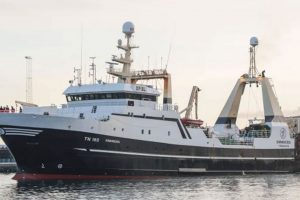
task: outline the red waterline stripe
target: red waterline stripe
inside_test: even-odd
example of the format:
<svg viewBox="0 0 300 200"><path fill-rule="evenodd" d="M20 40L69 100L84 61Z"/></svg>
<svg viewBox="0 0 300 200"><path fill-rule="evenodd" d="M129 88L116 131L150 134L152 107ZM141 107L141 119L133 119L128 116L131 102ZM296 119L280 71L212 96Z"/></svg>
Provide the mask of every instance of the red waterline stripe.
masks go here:
<svg viewBox="0 0 300 200"><path fill-rule="evenodd" d="M118 179L149 179L164 178L164 176L125 176L105 175L73 175L53 174L41 174L23 173L16 173L14 177L11 179L19 181L24 180L91 180Z"/></svg>

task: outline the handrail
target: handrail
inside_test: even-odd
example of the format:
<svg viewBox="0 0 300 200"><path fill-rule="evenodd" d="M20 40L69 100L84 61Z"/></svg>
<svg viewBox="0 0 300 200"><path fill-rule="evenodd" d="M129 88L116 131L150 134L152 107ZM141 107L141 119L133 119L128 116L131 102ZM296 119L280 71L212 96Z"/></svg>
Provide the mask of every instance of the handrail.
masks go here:
<svg viewBox="0 0 300 200"><path fill-rule="evenodd" d="M245 131L241 133L238 140L231 137L226 137L218 138L223 145L253 145L254 139L255 138L269 138L271 133L271 131L269 130L250 130L247 132Z"/></svg>
<svg viewBox="0 0 300 200"><path fill-rule="evenodd" d="M249 130L248 132L244 131L245 132L242 132L240 136L242 137L246 137L261 138L269 138L271 134L271 131L269 130Z"/></svg>
<svg viewBox="0 0 300 200"><path fill-rule="evenodd" d="M218 138L221 143L221 144L226 145L253 145L253 139L255 138L244 138L244 140L242 141L233 139L230 137L221 137L223 138Z"/></svg>

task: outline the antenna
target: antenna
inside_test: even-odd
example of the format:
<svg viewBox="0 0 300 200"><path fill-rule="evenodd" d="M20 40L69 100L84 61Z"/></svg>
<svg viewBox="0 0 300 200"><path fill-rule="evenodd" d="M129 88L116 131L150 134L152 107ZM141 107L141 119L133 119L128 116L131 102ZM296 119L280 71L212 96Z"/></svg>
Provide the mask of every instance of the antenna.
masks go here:
<svg viewBox="0 0 300 200"><path fill-rule="evenodd" d="M150 63L150 56L148 56L148 67L147 65L148 69L149 71Z"/></svg>
<svg viewBox="0 0 300 200"><path fill-rule="evenodd" d="M74 74L75 72L74 78L74 82L76 79L79 86L82 84L81 74L82 70L81 68L74 68Z"/></svg>
<svg viewBox="0 0 300 200"><path fill-rule="evenodd" d="M85 67L83 71L83 64L82 66L83 60L83 26L81 23L81 37L80 52L80 84L81 86L82 78L82 72L84 72L83 74L85 75L86 70ZM84 75L84 81L85 83L85 78L86 78Z"/></svg>
<svg viewBox="0 0 300 200"><path fill-rule="evenodd" d="M165 69L166 71L169 63L169 61L170 57L172 48L172 44L176 31L176 25L175 25L172 36L171 37L171 42L170 40L168 55L166 63Z"/></svg>
<svg viewBox="0 0 300 200"><path fill-rule="evenodd" d="M165 69L167 69L169 61L172 48L172 44L170 42L169 48L167 60Z"/></svg>
<svg viewBox="0 0 300 200"><path fill-rule="evenodd" d="M32 58L29 56L25 56L26 62L26 102L29 103L33 103L32 86Z"/></svg>
<svg viewBox="0 0 300 200"><path fill-rule="evenodd" d="M109 66L109 71L112 72L114 71L114 65L118 65L118 63L114 62L108 62L110 61L106 62Z"/></svg>
<svg viewBox="0 0 300 200"><path fill-rule="evenodd" d="M97 78L96 77L96 66L94 62L94 61L96 57L90 57L91 60L92 58L92 64L89 66L91 66L90 71L92 72L89 72L89 78L91 75L92 79L92 84L95 84Z"/></svg>

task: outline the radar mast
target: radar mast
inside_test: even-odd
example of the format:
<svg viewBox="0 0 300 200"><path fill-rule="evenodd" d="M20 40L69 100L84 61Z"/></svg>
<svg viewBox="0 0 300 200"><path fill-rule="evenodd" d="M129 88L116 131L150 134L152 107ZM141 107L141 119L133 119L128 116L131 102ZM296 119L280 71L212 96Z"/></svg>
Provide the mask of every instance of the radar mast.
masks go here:
<svg viewBox="0 0 300 200"><path fill-rule="evenodd" d="M125 51L125 57L123 57L122 53L121 56L118 58L117 56L113 56L112 61L123 64L123 68L122 71L123 75L126 75L123 78L119 77L118 82L120 83L124 82L127 83L131 83L130 74L131 62L132 64L133 60L131 57L131 49L136 48L138 48L138 46L135 46L131 45L131 41L132 35L135 31L133 23L128 21L123 24L122 30L125 35L126 40L126 44L124 45L122 44L122 40L120 39L119 38L117 47Z"/></svg>
<svg viewBox="0 0 300 200"><path fill-rule="evenodd" d="M249 73L248 71L249 78L256 78L258 75L258 71L256 65L256 57L255 59L256 53L256 46L258 45L258 41L257 37L251 37L250 42L251 47L250 48L250 62Z"/></svg>
<svg viewBox="0 0 300 200"><path fill-rule="evenodd" d="M119 38L117 47L125 51L125 58L122 54L119 58L115 55L112 56L112 62L107 62L109 66L107 73L114 76L118 76L118 83L122 83L135 84L140 80L163 79L164 85L163 109L168 111L172 105L172 91L171 78L171 74L168 73L166 69L141 70L137 71L131 71L131 65L133 61L131 57L131 49L139 47L131 44L132 35L135 31L133 22L125 22L123 25L123 32L127 41L125 45L122 44L122 40ZM114 68L114 64L115 65L119 63L123 64L123 69L119 70Z"/></svg>

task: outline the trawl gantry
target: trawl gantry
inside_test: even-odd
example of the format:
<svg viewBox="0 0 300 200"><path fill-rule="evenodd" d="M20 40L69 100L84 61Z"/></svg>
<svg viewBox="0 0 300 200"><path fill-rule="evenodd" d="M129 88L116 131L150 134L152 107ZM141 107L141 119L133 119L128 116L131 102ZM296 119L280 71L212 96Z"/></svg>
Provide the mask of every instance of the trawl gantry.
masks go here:
<svg viewBox="0 0 300 200"><path fill-rule="evenodd" d="M250 65L248 73L242 75L237 81L227 101L216 122L214 126L214 130L217 135L223 136L230 135L239 134L239 130L236 124L241 98L244 92L245 88L247 84L251 86L253 84L262 89L265 121L265 123L280 122L284 122L284 117L277 99L270 83L270 78L266 77L264 71L260 74L257 69L256 64L255 55L256 51L256 47L258 44L258 40L255 36L250 39Z"/></svg>

